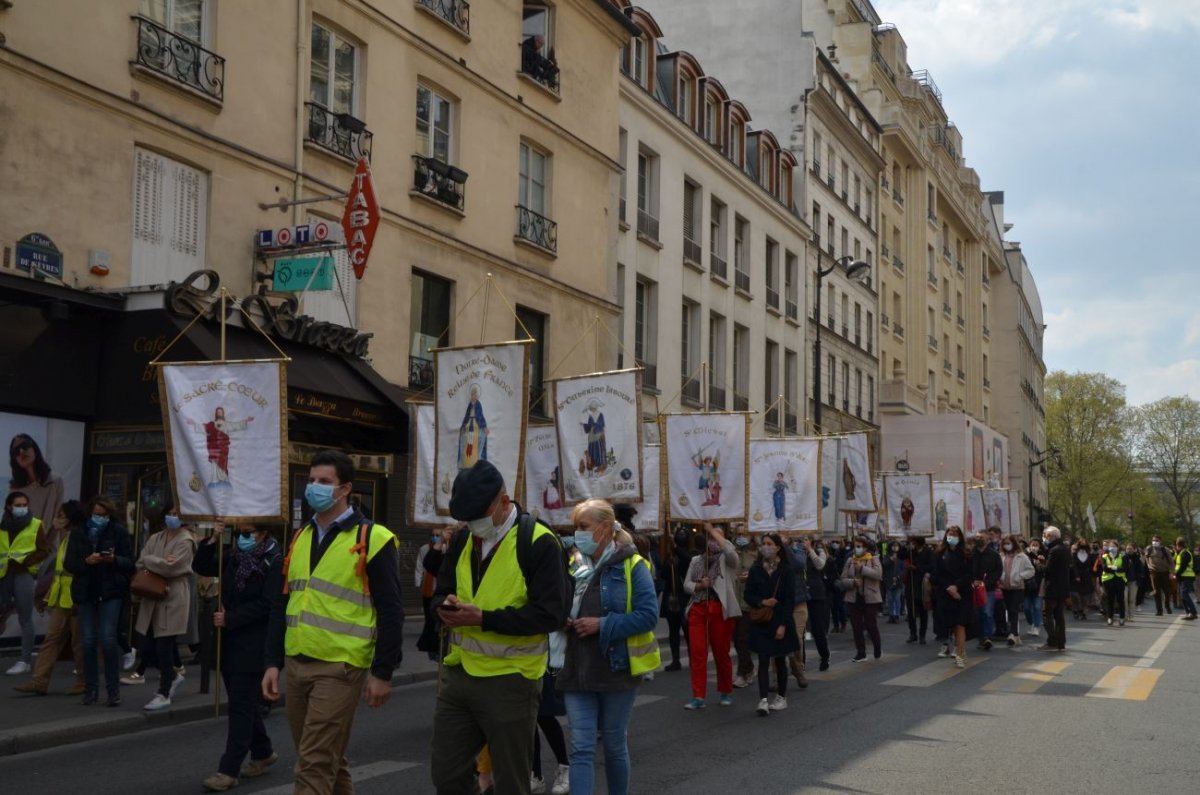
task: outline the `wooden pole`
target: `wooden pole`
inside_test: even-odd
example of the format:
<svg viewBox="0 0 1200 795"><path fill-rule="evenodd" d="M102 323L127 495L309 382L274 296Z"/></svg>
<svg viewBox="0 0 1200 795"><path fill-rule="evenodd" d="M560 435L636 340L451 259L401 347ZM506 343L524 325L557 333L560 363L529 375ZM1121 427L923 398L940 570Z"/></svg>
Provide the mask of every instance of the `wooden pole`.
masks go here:
<svg viewBox="0 0 1200 795"><path fill-rule="evenodd" d="M216 680L214 690L214 718L220 718L220 698L222 683L221 673L222 667L222 645L223 627L217 627L216 632L216 655L215 664ZM223 581L224 535L223 528L218 535L218 567L217 590L217 612L223 611L222 594ZM223 520L220 526L224 527Z"/></svg>

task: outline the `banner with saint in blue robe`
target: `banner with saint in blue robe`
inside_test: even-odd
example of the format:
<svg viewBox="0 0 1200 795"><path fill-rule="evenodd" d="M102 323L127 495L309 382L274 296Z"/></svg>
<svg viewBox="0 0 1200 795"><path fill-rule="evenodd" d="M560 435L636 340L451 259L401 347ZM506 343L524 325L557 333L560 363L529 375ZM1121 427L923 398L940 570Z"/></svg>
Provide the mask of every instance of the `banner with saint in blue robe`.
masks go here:
<svg viewBox="0 0 1200 795"><path fill-rule="evenodd" d="M631 369L564 378L550 382L555 410L562 487L567 503L573 505L592 498L618 502L639 502L643 496L642 469L642 429L639 370Z"/></svg>

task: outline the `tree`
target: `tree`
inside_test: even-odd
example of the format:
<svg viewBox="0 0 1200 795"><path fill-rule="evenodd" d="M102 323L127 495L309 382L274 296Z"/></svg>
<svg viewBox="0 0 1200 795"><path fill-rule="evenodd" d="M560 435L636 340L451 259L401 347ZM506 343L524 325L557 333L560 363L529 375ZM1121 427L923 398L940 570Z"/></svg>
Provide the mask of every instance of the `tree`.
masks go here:
<svg viewBox="0 0 1200 795"><path fill-rule="evenodd" d="M1132 472L1129 438L1129 411L1126 405L1123 385L1104 374L1054 371L1045 379L1046 433L1047 442L1060 452L1054 461L1050 479L1050 508L1053 513L1065 518L1073 531L1080 533L1086 528L1086 508L1089 503L1099 513L1123 484L1127 484Z"/></svg>
<svg viewBox="0 0 1200 795"><path fill-rule="evenodd" d="M1164 398L1135 410L1134 437L1138 465L1164 489L1175 512L1178 526L1183 530L1191 545L1194 540L1193 500L1200 485L1200 402L1185 396Z"/></svg>

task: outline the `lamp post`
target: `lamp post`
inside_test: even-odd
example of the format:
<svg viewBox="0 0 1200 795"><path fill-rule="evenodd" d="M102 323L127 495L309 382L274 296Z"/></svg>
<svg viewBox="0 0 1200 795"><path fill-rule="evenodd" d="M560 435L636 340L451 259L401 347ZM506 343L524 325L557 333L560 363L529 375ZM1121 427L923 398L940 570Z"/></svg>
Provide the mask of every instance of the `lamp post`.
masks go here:
<svg viewBox="0 0 1200 795"><path fill-rule="evenodd" d="M1041 465L1051 458L1057 459L1060 453L1059 449L1051 445L1045 451L1038 451L1034 454L1038 458L1029 462L1028 469L1028 481L1029 491L1028 495L1030 515L1030 532L1032 537L1032 535L1037 523L1037 515L1035 512L1035 506L1033 486L1034 479L1033 474L1035 468Z"/></svg>
<svg viewBox="0 0 1200 795"><path fill-rule="evenodd" d="M821 248L817 248L817 278L815 304L816 335L814 345L813 380L813 398L814 408L813 415L814 427L817 431L821 431L821 368L822 364L821 349L821 330L822 326L821 303L822 292L821 285L824 278L834 272L839 265L845 267L847 279L860 279L869 273L871 266L864 261L855 259L848 255L837 258L825 270L821 266Z"/></svg>

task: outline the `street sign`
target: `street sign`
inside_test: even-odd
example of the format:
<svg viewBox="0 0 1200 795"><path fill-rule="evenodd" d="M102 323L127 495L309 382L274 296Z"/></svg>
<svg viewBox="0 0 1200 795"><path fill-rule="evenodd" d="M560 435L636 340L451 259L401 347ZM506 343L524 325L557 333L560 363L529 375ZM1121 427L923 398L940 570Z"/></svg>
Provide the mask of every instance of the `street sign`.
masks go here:
<svg viewBox="0 0 1200 795"><path fill-rule="evenodd" d="M16 246L16 266L18 270L30 273L36 277L49 276L61 280L63 273L63 255L51 239L40 233L31 233L19 239Z"/></svg>
<svg viewBox="0 0 1200 795"><path fill-rule="evenodd" d="M279 292L287 291L296 292L303 291L307 287L308 291L324 291L331 290L333 285L334 259L330 256L314 257L283 258L275 260L273 272L273 290Z"/></svg>
<svg viewBox="0 0 1200 795"><path fill-rule="evenodd" d="M362 157L357 164L352 185L349 191L342 220L342 227L346 238L349 260L354 269L356 278L361 279L365 270L374 238L380 219L380 210L375 194L368 161Z"/></svg>
<svg viewBox="0 0 1200 795"><path fill-rule="evenodd" d="M905 459L901 459L896 462L895 467L896 471L901 472L908 472L910 468L909 462Z"/></svg>

